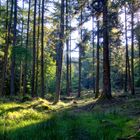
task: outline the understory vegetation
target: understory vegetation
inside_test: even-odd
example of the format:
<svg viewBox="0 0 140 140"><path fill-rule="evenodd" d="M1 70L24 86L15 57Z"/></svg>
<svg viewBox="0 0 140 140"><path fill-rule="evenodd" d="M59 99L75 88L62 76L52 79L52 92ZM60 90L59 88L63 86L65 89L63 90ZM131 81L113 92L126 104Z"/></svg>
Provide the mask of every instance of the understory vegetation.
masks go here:
<svg viewBox="0 0 140 140"><path fill-rule="evenodd" d="M29 101L23 101L23 99L20 100L16 98L12 99L14 101L10 101L6 98L0 100L0 140L19 140L19 138L22 140L93 140L91 139L100 140L118 140L124 138L133 137L134 140L139 140L140 138L139 126L140 122L140 101L139 103L140 96L138 95L132 98L130 95L122 96L115 98L113 102L108 104L107 102L97 103L95 99L91 99L92 93L89 92L87 97L84 92L83 96L79 99L73 98L69 101L65 100L63 102L59 102L57 105L53 105L52 103L40 98L33 99ZM129 101L125 102L126 98ZM112 104L112 107L109 106Z"/></svg>

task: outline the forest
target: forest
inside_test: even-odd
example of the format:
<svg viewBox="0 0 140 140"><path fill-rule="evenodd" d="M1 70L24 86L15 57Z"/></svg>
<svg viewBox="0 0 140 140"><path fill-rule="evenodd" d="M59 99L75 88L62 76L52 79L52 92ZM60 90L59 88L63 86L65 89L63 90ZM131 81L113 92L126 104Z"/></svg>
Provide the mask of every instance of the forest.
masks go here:
<svg viewBox="0 0 140 140"><path fill-rule="evenodd" d="M140 140L140 0L0 0L0 140L92 140Z"/></svg>

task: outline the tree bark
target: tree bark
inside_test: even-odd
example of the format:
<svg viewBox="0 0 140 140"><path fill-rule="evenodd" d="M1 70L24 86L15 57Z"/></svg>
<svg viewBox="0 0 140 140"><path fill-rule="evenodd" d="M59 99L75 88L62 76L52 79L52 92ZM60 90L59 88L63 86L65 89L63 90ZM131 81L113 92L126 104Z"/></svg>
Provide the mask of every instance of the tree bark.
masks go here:
<svg viewBox="0 0 140 140"><path fill-rule="evenodd" d="M81 62L82 56L82 37L83 39L82 30L82 26L81 28L81 32L80 30L81 33L80 34L81 38L81 42L79 46L79 74L78 87L78 97L82 96L81 95L81 75L82 71L81 73L82 67L82 60ZM81 18L80 16L81 20L81 24L83 20L83 15L82 10L81 8Z"/></svg>
<svg viewBox="0 0 140 140"><path fill-rule="evenodd" d="M69 41L68 34L69 36L68 31L69 33L68 24L69 23L68 16L69 13L68 8L68 0L66 0L66 63L67 61L66 66L66 88L67 96L70 96L70 80L69 75L70 71L69 66Z"/></svg>
<svg viewBox="0 0 140 140"><path fill-rule="evenodd" d="M64 0L61 0L61 14L60 23L60 27L59 40L60 38L59 44L56 49L57 54L56 55L56 95L55 100L54 104L55 103L59 102L60 98L61 86L61 81L62 65L63 55L64 39L64 8L65 10Z"/></svg>
<svg viewBox="0 0 140 140"><path fill-rule="evenodd" d="M30 14L31 4L31 0L29 0L29 4L28 13L27 28L27 32L26 35L27 33L26 40L26 51L25 58L24 71L23 84L23 94L25 97L27 90L27 68L28 64L27 60L27 56L29 41L29 34L30 20Z"/></svg>
<svg viewBox="0 0 140 140"><path fill-rule="evenodd" d="M134 79L134 13L132 8L131 19L131 94L134 95L135 94L135 90Z"/></svg>
<svg viewBox="0 0 140 140"><path fill-rule="evenodd" d="M37 7L36 9L37 5L36 7L37 3L37 0L35 0L34 5L34 17L33 32L33 58L32 73L32 86L31 93L32 97L35 97L36 96L35 87L35 72L36 58L36 11Z"/></svg>
<svg viewBox="0 0 140 140"><path fill-rule="evenodd" d="M93 69L93 93L95 93L95 49L94 51L95 47L95 38L94 25L94 17L92 14L92 44L93 48L92 55L93 59L92 57Z"/></svg>
<svg viewBox="0 0 140 140"><path fill-rule="evenodd" d="M110 99L112 98L111 89L110 73L110 67L109 52L109 40L108 36L109 38L108 29L108 0L103 0L103 88L102 97L105 98Z"/></svg>
<svg viewBox="0 0 140 140"><path fill-rule="evenodd" d="M40 24L41 12L40 8L41 2L41 0L39 0L39 1L38 5L39 3L38 11L38 29L37 42L37 46L36 59L36 79L35 90L38 97L38 81L39 67L39 59L38 61L39 57L39 50L40 36Z"/></svg>
<svg viewBox="0 0 140 140"><path fill-rule="evenodd" d="M69 63L70 67L69 65L70 69L70 74L69 78L70 76L70 82L69 83L70 87L69 85L70 93L72 93L72 62L71 49L72 44L71 43L71 31L70 33L70 40L69 53L70 53L69 56ZM71 25L70 24L70 26L71 26Z"/></svg>
<svg viewBox="0 0 140 140"><path fill-rule="evenodd" d="M13 39L13 46L12 51L11 66L11 74L10 89L10 94L12 97L15 93L15 60L16 62L15 50L14 50L16 46L16 44L17 38L16 40L17 34L16 30L17 24L17 0L14 0L14 24Z"/></svg>
<svg viewBox="0 0 140 140"><path fill-rule="evenodd" d="M125 71L125 84L124 91L127 92L128 90L128 84L130 89L131 87L131 79L130 66L129 58L128 49L128 42L127 31L128 33L127 28L127 19L126 6L125 9L125 33L126 47L126 58Z"/></svg>
<svg viewBox="0 0 140 140"><path fill-rule="evenodd" d="M22 81L23 77L22 79L23 75L23 64L21 59L20 66L20 76L19 80L20 82L20 86L19 93L22 94L22 88L23 82L22 84L23 80ZM23 35L24 31L23 33L24 29L24 16L23 11L22 12L22 25L21 38L21 47L23 47ZM22 6L23 9L21 9L24 10L24 4L24 0L22 1L23 7Z"/></svg>
<svg viewBox="0 0 140 140"><path fill-rule="evenodd" d="M42 33L41 42L41 97L44 98L44 90L45 92L44 87L44 0L42 0L42 31L41 35Z"/></svg>
<svg viewBox="0 0 140 140"><path fill-rule="evenodd" d="M99 33L100 35L99 30L100 30L99 27L99 19L97 16L97 49L96 56L97 54L96 62L96 66L97 64L96 69L96 91L95 98L98 98L99 96L99 58L100 60L99 55L100 55L99 52L99 46L100 48L99 41Z"/></svg>
<svg viewBox="0 0 140 140"><path fill-rule="evenodd" d="M20 82L19 93L22 94L22 78L23 74L22 61L20 63L20 81L19 79Z"/></svg>

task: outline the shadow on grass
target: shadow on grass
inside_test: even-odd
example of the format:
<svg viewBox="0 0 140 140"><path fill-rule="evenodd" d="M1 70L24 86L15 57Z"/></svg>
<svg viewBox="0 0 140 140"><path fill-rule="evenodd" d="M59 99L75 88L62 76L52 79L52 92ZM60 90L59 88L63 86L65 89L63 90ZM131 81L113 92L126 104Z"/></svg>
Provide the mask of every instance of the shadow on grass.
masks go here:
<svg viewBox="0 0 140 140"><path fill-rule="evenodd" d="M129 126L127 124L128 122L133 121L116 115L108 114L110 115L100 114L86 113L72 114L68 112L63 112L63 114L56 114L47 120L40 121L39 123L34 124L23 127L18 128L8 131L3 132L5 133L0 133L0 139L3 140L117 140L118 137L122 137L124 133L126 134L130 134Z"/></svg>
<svg viewBox="0 0 140 140"><path fill-rule="evenodd" d="M137 120L130 119L124 116L120 116L116 113L102 113L102 110L97 113L93 112L83 112L83 107L85 111L89 105L84 106L84 103L83 105L79 107L71 106L71 108L66 108L62 110L58 110L56 113L52 113L51 117L45 118L43 114L44 119L36 114L37 113L45 113L43 112L47 109L43 108L43 110L37 107L39 106L39 105L44 102L40 101L42 102L35 102L28 104L25 105L27 106L18 106L7 108L1 111L0 114L2 114L10 112L16 112L32 108L36 112L27 112L27 117L25 113L24 116L19 115L19 117L15 118L15 121L13 118L9 117L7 121L11 121L16 122L17 118L18 120L19 125L15 123L14 124L14 125L18 125L18 126L11 129L7 129L7 127L11 127L10 125L14 123L6 125L0 121L0 128L1 126L4 128L0 129L0 140L116 140L119 138L123 137L127 137L133 135L135 132L134 126L137 124ZM102 108L97 106L94 110L99 110ZM27 123L25 122L33 121L31 120L35 121L32 123ZM33 113L35 113L36 117L35 118ZM138 139L134 139L136 140L140 139L138 135ZM44 115L48 115L47 113ZM22 125L19 124L21 123Z"/></svg>

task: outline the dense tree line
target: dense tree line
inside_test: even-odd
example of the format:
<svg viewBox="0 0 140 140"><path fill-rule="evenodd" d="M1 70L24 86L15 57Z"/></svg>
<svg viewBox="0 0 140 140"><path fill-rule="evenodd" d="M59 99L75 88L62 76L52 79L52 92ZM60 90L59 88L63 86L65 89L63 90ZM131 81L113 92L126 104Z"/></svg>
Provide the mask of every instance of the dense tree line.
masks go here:
<svg viewBox="0 0 140 140"><path fill-rule="evenodd" d="M81 97L81 91L85 89L93 89L93 96L103 98L112 99L112 90L124 90L126 93L129 89L134 96L135 92L135 88L139 86L140 82L140 53L139 20L137 16L139 13L140 2L137 0L91 0L87 1L79 0L72 1L72 0L51 1L41 0L7 0L5 1L1 0L0 11L0 85L1 89L0 92L1 96L11 96L20 95L24 96L29 95L36 97L41 96L43 99L49 93L55 93L55 104L60 100L60 95L64 94L70 97L74 91L77 97ZM75 58L71 57L78 49ZM77 38L75 36L76 32L79 32ZM75 38L78 39L74 46ZM92 29L84 25L88 24Z"/></svg>

